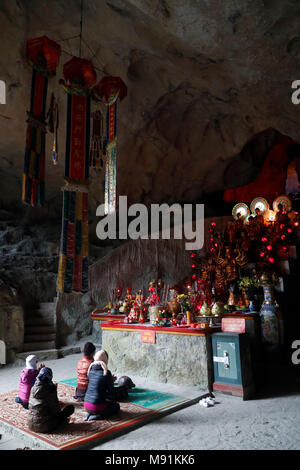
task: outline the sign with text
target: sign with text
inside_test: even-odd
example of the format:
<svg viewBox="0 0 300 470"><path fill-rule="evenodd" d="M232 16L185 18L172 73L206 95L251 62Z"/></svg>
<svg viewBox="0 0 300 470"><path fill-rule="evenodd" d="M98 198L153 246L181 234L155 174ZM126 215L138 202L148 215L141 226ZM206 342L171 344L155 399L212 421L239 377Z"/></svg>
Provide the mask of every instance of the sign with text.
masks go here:
<svg viewBox="0 0 300 470"><path fill-rule="evenodd" d="M225 332L245 333L246 331L246 320L243 318L222 318L222 331Z"/></svg>
<svg viewBox="0 0 300 470"><path fill-rule="evenodd" d="M150 343L155 344L156 342L156 336L155 331L143 330L141 333L141 341L145 343Z"/></svg>

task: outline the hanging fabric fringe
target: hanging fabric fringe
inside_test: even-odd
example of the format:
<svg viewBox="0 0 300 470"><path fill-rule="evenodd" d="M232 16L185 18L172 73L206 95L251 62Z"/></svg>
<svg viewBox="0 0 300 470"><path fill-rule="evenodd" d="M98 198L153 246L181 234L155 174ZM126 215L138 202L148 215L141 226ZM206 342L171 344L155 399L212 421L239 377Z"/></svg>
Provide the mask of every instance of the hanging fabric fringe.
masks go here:
<svg viewBox="0 0 300 470"><path fill-rule="evenodd" d="M84 293L88 291L88 193L86 189L81 188L76 190L71 186L63 188L63 203L62 226L61 241L57 290L64 293L79 292Z"/></svg>
<svg viewBox="0 0 300 470"><path fill-rule="evenodd" d="M52 153L52 161L55 166L58 162L58 135L59 117L59 113L58 104L55 98L54 93L52 93L51 98L51 102L49 110L47 115L48 119L48 129L50 133L54 134L53 138Z"/></svg>
<svg viewBox="0 0 300 470"><path fill-rule="evenodd" d="M89 164L90 168L103 169L103 158L106 154L106 140L103 131L103 117L101 112L102 111L98 110L92 113L93 123L92 134L90 146L90 153Z"/></svg>
<svg viewBox="0 0 300 470"><path fill-rule="evenodd" d="M107 141L105 171L105 189L104 200L105 214L115 213L116 209L117 197L116 198L117 168L117 101L118 99L122 100L127 94L127 88L123 81L118 77L113 77L109 76L101 79L101 80L93 89L94 96L98 96L107 107L106 125Z"/></svg>
<svg viewBox="0 0 300 470"><path fill-rule="evenodd" d="M48 83L48 76L55 74L61 50L60 46L45 36L29 40L26 42L26 56L28 64L32 67L32 77L30 107L30 111L28 113L25 156L24 159L24 166L22 192L22 201L33 206L33 207L44 206L45 198L45 146L46 126L45 117Z"/></svg>

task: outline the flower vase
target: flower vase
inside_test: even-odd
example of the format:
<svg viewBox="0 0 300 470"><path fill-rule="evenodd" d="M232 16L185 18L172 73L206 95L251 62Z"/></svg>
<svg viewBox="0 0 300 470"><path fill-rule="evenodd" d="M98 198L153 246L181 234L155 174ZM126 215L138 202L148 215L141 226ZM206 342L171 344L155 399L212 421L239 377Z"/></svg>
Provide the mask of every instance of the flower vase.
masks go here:
<svg viewBox="0 0 300 470"><path fill-rule="evenodd" d="M276 351L279 347L279 324L277 314L277 310L275 301L274 296L274 287L270 284L263 284L264 300L262 306L260 310L261 328L261 332L263 347L268 351L272 352Z"/></svg>
<svg viewBox="0 0 300 470"><path fill-rule="evenodd" d="M249 304L248 307L250 312L256 312L256 310L255 301L251 299L247 299L249 300Z"/></svg>

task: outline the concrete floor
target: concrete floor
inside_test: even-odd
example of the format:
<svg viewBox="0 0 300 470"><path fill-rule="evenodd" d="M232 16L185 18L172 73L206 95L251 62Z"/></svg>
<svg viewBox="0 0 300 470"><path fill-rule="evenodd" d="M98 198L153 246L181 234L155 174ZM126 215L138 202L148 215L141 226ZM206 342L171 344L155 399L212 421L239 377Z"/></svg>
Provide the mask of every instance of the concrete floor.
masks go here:
<svg viewBox="0 0 300 470"><path fill-rule="evenodd" d="M213 407L205 408L197 404L171 414L133 431L97 446L92 450L203 450L256 450L260 449L281 450L300 450L300 385L299 378L293 374L285 377L281 384L272 383L265 387L255 400L244 401L240 398L216 393L217 404ZM81 354L73 354L60 359L46 361L46 365L52 368L55 381L76 377L76 366ZM6 367L0 368L0 394L17 388L20 371L20 367ZM3 434L0 443L0 450L14 450L18 448L24 448L24 442L7 434ZM178 393L179 387L162 384L160 389ZM138 385L147 384L150 389L152 384L140 378ZM196 390L186 389L185 393L193 394ZM266 377L271 375L270 371L266 370Z"/></svg>

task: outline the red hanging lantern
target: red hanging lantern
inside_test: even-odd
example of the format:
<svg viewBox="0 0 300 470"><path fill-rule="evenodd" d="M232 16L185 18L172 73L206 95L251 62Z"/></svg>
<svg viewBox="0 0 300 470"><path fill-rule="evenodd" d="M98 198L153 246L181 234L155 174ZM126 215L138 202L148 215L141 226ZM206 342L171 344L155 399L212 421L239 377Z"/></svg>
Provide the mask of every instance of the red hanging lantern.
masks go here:
<svg viewBox="0 0 300 470"><path fill-rule="evenodd" d="M46 36L41 37L32 39L27 41L26 46L26 52L27 60L32 64L38 68L43 69L49 73L55 74L61 52L61 46Z"/></svg>
<svg viewBox="0 0 300 470"><path fill-rule="evenodd" d="M102 78L100 82L93 88L94 93L103 101L108 102L112 99L116 99L117 97L120 101L124 99L127 95L127 88L125 84L120 77L107 76Z"/></svg>
<svg viewBox="0 0 300 470"><path fill-rule="evenodd" d="M79 87L89 88L96 83L97 76L94 67L91 61L82 58L76 57L71 57L73 58L64 65L63 70L64 77L68 85L72 87L81 86Z"/></svg>

